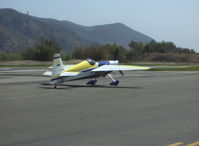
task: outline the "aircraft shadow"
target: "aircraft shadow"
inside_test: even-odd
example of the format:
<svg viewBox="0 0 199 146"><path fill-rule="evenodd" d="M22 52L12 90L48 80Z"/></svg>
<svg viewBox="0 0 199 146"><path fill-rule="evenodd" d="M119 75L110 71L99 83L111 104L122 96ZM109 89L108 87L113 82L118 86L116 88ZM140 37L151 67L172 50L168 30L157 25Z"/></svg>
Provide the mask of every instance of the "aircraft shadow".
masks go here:
<svg viewBox="0 0 199 146"><path fill-rule="evenodd" d="M97 85L93 86L87 85L81 85L67 84L62 84L58 85L56 89L66 89L66 88L58 88L61 87L67 87L68 90L70 88L104 88L119 89L143 89L143 87L139 87L125 86L117 86L103 85ZM49 89L53 89L53 87L51 84L52 87L46 86L47 87L42 87L40 88ZM41 85L50 85L49 83L41 83Z"/></svg>

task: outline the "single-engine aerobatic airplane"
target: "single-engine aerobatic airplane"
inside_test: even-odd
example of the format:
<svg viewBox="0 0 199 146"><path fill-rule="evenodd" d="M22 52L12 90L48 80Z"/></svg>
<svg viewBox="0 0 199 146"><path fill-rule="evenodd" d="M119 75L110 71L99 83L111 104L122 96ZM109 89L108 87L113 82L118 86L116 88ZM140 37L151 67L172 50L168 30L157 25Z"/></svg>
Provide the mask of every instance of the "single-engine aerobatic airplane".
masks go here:
<svg viewBox="0 0 199 146"><path fill-rule="evenodd" d="M149 67L138 66L122 65L118 65L119 61L118 60L110 61L105 61L95 62L94 60L90 59L85 60L75 65L64 65L60 56L60 54L54 54L53 64L52 69L52 71L47 71L43 73L44 76L48 76L52 78L51 79L50 84L55 86L53 87L56 88L59 83L64 83L62 82L77 80L89 78L93 78L91 80L87 82L87 85L95 85L97 81L96 78L101 77L105 77L108 75L111 79L112 80L110 84L111 85L116 86L119 84L119 80L116 80L109 74L113 71L119 71L123 76L123 70L147 70L151 68Z"/></svg>

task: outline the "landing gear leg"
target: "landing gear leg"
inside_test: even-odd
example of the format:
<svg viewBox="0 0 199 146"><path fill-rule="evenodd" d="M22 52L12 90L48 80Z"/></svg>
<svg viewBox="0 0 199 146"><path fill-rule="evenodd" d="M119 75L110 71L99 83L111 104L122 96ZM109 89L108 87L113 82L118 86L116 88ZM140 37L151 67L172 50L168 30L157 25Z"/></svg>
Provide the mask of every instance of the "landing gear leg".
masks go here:
<svg viewBox="0 0 199 146"><path fill-rule="evenodd" d="M111 78L112 82L111 81L110 85L117 86L119 84L119 80L115 80L110 74L107 75Z"/></svg>
<svg viewBox="0 0 199 146"><path fill-rule="evenodd" d="M57 87L57 85L55 85L54 88L55 90Z"/></svg>

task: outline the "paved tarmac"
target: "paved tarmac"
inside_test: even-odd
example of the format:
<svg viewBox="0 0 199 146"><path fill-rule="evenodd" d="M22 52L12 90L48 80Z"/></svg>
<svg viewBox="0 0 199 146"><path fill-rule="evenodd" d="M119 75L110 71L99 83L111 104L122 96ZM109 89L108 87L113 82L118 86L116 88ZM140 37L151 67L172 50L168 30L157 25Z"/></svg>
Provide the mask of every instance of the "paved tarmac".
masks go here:
<svg viewBox="0 0 199 146"><path fill-rule="evenodd" d="M85 86L86 80L71 82L67 82L59 86L57 90L48 84L48 78L40 76L45 69L41 68L0 68L0 146L80 146L102 146L164 146L172 144L175 145L199 145L199 72L152 72L148 71L126 72L125 76L121 77L118 73L113 76L121 81L118 87L109 86L110 78L99 78L97 86L93 87Z"/></svg>

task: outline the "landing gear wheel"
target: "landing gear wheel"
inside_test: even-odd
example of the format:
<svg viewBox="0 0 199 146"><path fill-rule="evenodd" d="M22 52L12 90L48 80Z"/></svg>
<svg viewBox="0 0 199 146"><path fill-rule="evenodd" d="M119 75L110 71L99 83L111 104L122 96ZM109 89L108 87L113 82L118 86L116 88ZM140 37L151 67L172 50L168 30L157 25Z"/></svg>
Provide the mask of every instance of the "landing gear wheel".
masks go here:
<svg viewBox="0 0 199 146"><path fill-rule="evenodd" d="M110 84L110 85L117 86L119 84L119 80L113 80Z"/></svg>
<svg viewBox="0 0 199 146"><path fill-rule="evenodd" d="M95 79L93 79L89 81L85 84L93 86L96 84L97 80Z"/></svg>

